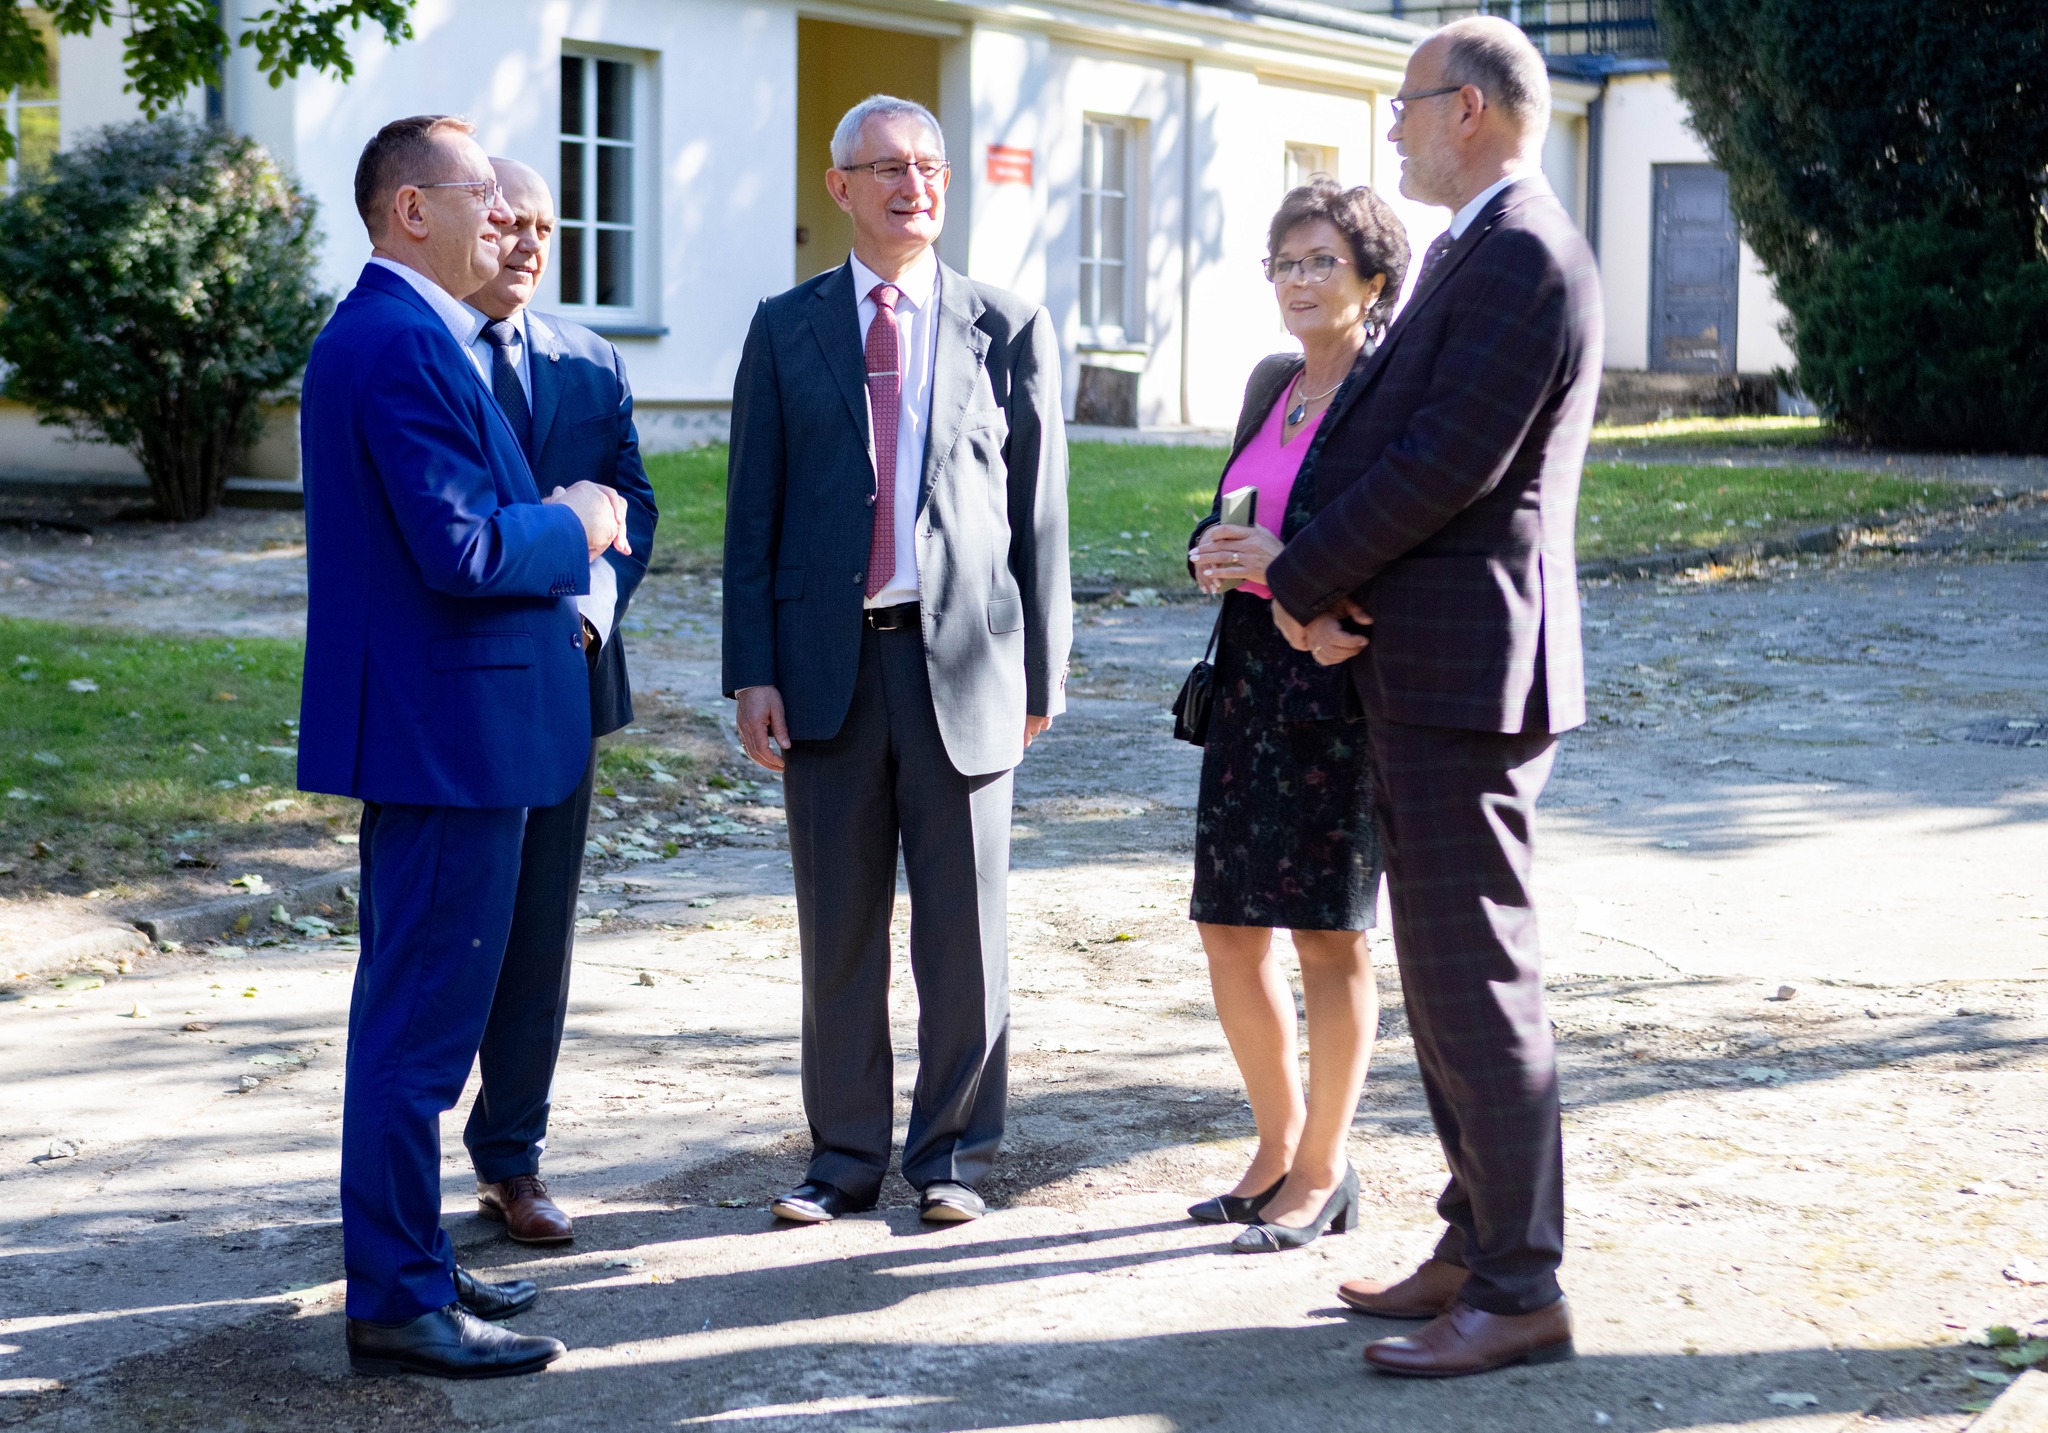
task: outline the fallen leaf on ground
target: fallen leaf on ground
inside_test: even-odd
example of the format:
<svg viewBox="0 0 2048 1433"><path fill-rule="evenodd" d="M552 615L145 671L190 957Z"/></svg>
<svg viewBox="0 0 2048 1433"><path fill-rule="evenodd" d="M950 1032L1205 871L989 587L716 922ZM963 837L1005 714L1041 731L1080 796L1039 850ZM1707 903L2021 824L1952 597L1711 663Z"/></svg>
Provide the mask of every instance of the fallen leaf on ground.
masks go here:
<svg viewBox="0 0 2048 1433"><path fill-rule="evenodd" d="M728 1209L739 1209L749 1207L750 1201L743 1199L721 1199L716 1202L716 1207Z"/></svg>
<svg viewBox="0 0 2048 1433"><path fill-rule="evenodd" d="M80 973L62 977L53 983L58 991L79 992L102 988L106 982L100 975Z"/></svg>
<svg viewBox="0 0 2048 1433"><path fill-rule="evenodd" d="M2027 1286L2037 1286L2048 1284L2048 1269L2032 1258L2018 1255L2002 1271L2003 1277L2011 1282Z"/></svg>
<svg viewBox="0 0 2048 1433"><path fill-rule="evenodd" d="M184 1032L200 1033L210 1031L214 1026L212 1022L200 1021L188 1021L181 1027Z"/></svg>
<svg viewBox="0 0 2048 1433"><path fill-rule="evenodd" d="M1768 1395L1767 1401L1775 1405L1793 1408L1817 1406L1820 1400L1816 1395L1803 1392L1778 1391Z"/></svg>
<svg viewBox="0 0 2048 1433"><path fill-rule="evenodd" d="M98 684L94 680L87 678L69 680L66 688L73 693L85 694L96 693L99 689Z"/></svg>
<svg viewBox="0 0 2048 1433"><path fill-rule="evenodd" d="M231 887L242 889L251 894L268 893L271 889L265 877L255 873L247 873L233 879L229 883Z"/></svg>

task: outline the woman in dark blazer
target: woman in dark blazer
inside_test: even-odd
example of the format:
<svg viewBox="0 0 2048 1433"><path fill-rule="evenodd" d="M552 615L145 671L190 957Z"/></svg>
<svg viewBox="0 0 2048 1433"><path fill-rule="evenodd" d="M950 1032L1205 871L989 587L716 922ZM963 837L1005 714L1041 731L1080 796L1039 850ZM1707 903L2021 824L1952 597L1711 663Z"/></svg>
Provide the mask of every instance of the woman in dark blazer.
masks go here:
<svg viewBox="0 0 2048 1433"><path fill-rule="evenodd" d="M1274 627L1263 579L1267 565L1312 513L1312 493L1293 482L1333 394L1384 328L1406 271L1410 248L1400 221L1372 191L1319 177L1287 194L1270 225L1267 269L1284 322L1303 350L1263 359L1252 374L1216 505L1191 538L1190 565L1204 591L1222 592L1215 700L1201 774L1192 911L1207 953L1216 1008L1244 1080L1260 1138L1254 1159L1233 1190L1189 1209L1195 1220L1248 1224L1231 1246L1241 1252L1270 1252L1306 1245L1327 1229L1345 1232L1355 1217L1359 1185L1344 1153L1376 1027L1378 1001L1365 932L1373 923L1381 866L1366 729L1346 672L1293 650ZM1299 958L1309 1046L1307 1093L1297 1073L1295 1001L1272 945L1274 928L1288 929ZM1259 492L1253 526L1220 523L1221 495L1245 487Z"/></svg>

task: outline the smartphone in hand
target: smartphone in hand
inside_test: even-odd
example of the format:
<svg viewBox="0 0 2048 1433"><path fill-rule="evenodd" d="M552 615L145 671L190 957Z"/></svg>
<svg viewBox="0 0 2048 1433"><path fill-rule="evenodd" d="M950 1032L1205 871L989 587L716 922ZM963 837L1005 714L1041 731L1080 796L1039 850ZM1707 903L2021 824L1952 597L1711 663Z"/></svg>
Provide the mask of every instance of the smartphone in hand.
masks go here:
<svg viewBox="0 0 2048 1433"><path fill-rule="evenodd" d="M1222 494L1219 513L1220 522L1225 525L1248 527L1255 525L1258 490L1253 487L1247 486ZM1221 579L1218 583L1218 592L1234 590L1244 579Z"/></svg>

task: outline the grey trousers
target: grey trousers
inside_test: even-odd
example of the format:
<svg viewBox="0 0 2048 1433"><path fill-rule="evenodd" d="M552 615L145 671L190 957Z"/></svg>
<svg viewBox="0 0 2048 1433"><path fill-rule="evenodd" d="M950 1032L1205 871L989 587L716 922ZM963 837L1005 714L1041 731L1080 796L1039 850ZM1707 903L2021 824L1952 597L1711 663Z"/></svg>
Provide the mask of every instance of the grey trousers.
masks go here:
<svg viewBox="0 0 2048 1433"><path fill-rule="evenodd" d="M874 1197L890 1164L894 1078L888 1007L891 921L899 840L911 890L910 959L919 1002L918 1067L902 1164L904 1178L916 1188L941 1179L975 1185L990 1169L1002 1135L1007 1089L1008 1004L1006 918L1012 772L964 777L950 763L936 724L920 631L913 627L882 633L866 626L851 709L839 733L829 740L796 742L788 754L785 789L802 959L802 1088L813 1148L807 1178L832 1184L859 1201Z"/></svg>

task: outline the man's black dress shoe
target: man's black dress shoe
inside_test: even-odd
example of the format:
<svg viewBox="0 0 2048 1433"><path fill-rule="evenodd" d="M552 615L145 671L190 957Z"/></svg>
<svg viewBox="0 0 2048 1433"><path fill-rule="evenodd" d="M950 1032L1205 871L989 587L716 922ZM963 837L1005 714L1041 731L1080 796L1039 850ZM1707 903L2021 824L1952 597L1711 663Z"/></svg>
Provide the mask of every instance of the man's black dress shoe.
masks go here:
<svg viewBox="0 0 2048 1433"><path fill-rule="evenodd" d="M346 1336L351 1366L358 1374L390 1376L409 1372L454 1379L516 1376L539 1371L566 1353L566 1346L555 1338L520 1334L499 1328L472 1315L457 1302L393 1327L354 1319L347 1320Z"/></svg>
<svg viewBox="0 0 2048 1433"><path fill-rule="evenodd" d="M772 1202L771 1211L776 1218L795 1223L813 1223L828 1222L843 1215L864 1212L875 1208L876 1199L856 1200L834 1185L820 1181L808 1181Z"/></svg>
<svg viewBox="0 0 2048 1433"><path fill-rule="evenodd" d="M517 1280L493 1284L480 1279L459 1266L454 1274L458 1302L467 1310L479 1318L495 1322L513 1317L529 1309L537 1299L538 1287L531 1281Z"/></svg>
<svg viewBox="0 0 2048 1433"><path fill-rule="evenodd" d="M986 1206L981 1197L968 1185L952 1181L935 1181L923 1187L920 1200L920 1216L924 1221L938 1223L964 1223L979 1219L986 1213Z"/></svg>

